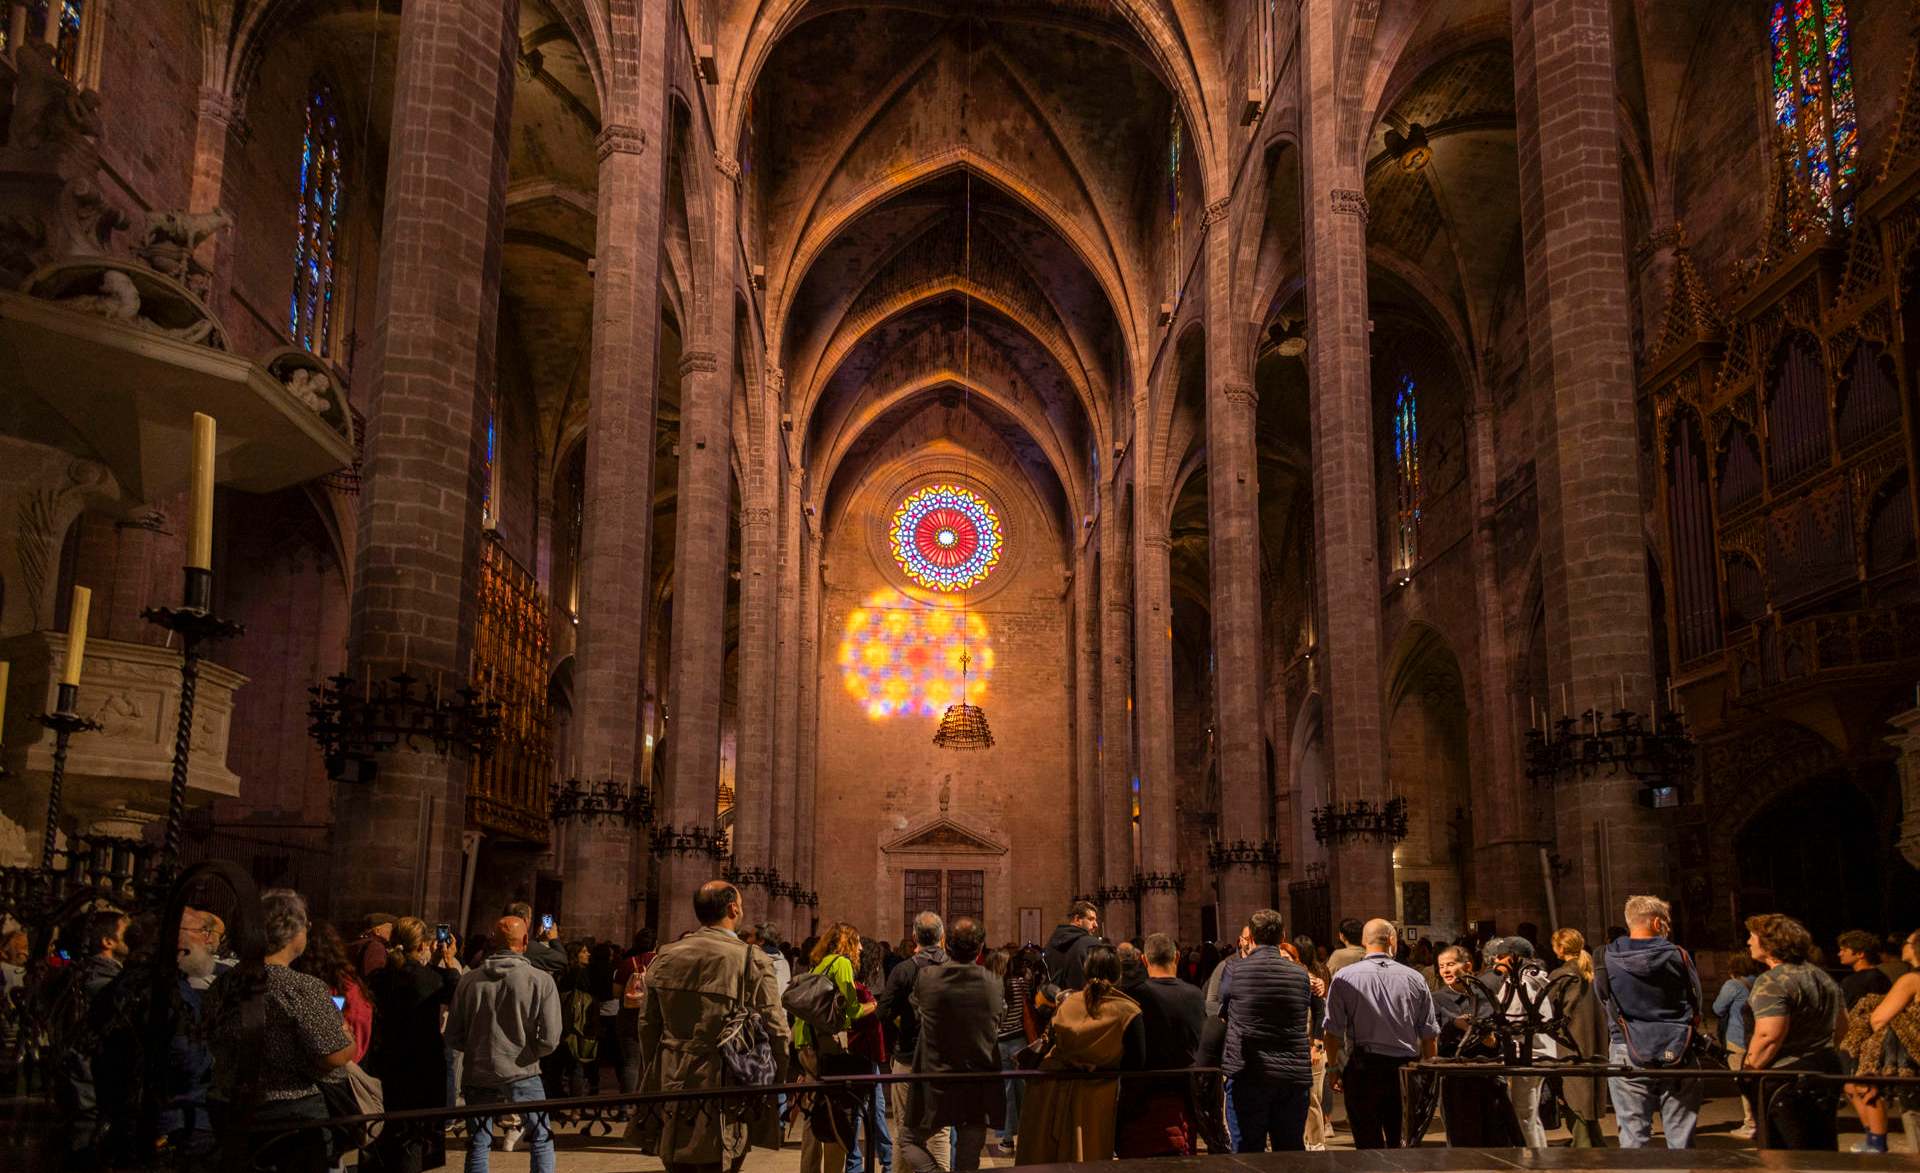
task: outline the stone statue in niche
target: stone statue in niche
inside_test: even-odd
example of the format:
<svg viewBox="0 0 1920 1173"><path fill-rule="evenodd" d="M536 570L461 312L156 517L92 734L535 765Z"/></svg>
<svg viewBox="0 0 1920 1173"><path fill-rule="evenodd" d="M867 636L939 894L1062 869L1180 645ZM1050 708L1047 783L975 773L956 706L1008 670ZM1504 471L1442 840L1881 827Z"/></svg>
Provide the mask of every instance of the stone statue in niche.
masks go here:
<svg viewBox="0 0 1920 1173"><path fill-rule="evenodd" d="M134 326L190 343L219 345L214 339L215 323L195 306L168 307L165 303L165 290L153 306L146 305L132 276L123 270L109 268L101 272L96 293L73 293L54 298L59 304L123 324ZM189 313L171 312L168 317L185 319L182 325L166 326L153 316L156 310L164 313L170 309L188 309Z"/></svg>
<svg viewBox="0 0 1920 1173"><path fill-rule="evenodd" d="M330 406L330 401L324 393L329 388L330 380L326 373L307 367L296 367L289 370L284 381L290 395L303 406L317 414L324 414Z"/></svg>
<svg viewBox="0 0 1920 1173"><path fill-rule="evenodd" d="M152 269L181 282L203 298L209 289L211 272L195 255L201 244L232 225L231 215L217 208L206 212L167 211L148 214L141 242L132 251Z"/></svg>
<svg viewBox="0 0 1920 1173"><path fill-rule="evenodd" d="M938 791L938 806L941 814L945 815L950 811L952 794L951 772L944 776Z"/></svg>

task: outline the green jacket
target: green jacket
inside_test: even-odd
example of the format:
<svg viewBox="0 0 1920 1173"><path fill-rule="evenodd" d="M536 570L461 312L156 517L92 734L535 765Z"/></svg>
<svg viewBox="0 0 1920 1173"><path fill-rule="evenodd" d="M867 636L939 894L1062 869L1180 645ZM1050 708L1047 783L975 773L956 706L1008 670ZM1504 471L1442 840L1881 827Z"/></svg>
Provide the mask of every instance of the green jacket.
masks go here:
<svg viewBox="0 0 1920 1173"><path fill-rule="evenodd" d="M843 1017L836 1030L848 1030L855 1020L861 1016L861 1001L855 989L855 977L851 959L842 954L830 954L813 967L811 973L826 973L839 993L839 1003ZM806 1047L814 1044L814 1028L795 1017L793 1021L793 1039L796 1047Z"/></svg>

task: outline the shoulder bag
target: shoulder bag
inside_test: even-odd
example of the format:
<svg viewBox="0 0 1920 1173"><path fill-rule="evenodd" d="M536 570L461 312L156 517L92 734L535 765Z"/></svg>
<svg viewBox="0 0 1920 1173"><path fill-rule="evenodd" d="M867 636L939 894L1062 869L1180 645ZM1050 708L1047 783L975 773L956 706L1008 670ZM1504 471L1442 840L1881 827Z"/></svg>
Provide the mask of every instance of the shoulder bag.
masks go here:
<svg viewBox="0 0 1920 1173"><path fill-rule="evenodd" d="M754 946L746 945L744 954L737 999L721 1027L716 1043L724 1074L724 1082L731 1086L765 1086L774 1083L776 1068L772 1047L772 1034L766 1022L764 1012L749 1003L748 985Z"/></svg>

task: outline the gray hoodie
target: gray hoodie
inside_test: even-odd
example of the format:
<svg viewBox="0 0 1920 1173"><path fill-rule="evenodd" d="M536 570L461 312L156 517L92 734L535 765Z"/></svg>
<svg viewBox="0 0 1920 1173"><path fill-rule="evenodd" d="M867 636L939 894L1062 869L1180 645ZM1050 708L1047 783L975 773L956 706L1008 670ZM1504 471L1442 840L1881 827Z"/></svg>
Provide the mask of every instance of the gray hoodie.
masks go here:
<svg viewBox="0 0 1920 1173"><path fill-rule="evenodd" d="M463 1086L498 1087L540 1074L539 1060L557 1047L563 1034L560 998L552 977L536 968L522 954L504 951L489 956L484 963L461 976L443 1035L448 1046L464 1054Z"/></svg>

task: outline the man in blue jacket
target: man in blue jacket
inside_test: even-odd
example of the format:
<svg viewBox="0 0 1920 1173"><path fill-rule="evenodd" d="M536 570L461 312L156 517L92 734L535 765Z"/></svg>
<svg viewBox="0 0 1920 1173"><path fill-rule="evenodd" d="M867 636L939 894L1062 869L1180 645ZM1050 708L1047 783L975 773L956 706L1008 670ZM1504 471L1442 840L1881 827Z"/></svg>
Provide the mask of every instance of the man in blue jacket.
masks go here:
<svg viewBox="0 0 1920 1173"><path fill-rule="evenodd" d="M1611 1064L1652 1069L1687 1065L1686 1049L1698 1028L1702 1000L1698 975L1687 953L1668 939L1672 924L1669 904L1655 896L1632 896L1624 906L1629 936L1615 940L1605 951L1595 984L1609 1017ZM1622 1149L1645 1147L1651 1142L1652 1112L1658 1107L1668 1149L1691 1149L1702 1093L1699 1080L1633 1076L1608 1079Z"/></svg>
<svg viewBox="0 0 1920 1173"><path fill-rule="evenodd" d="M1222 982L1221 999L1227 1026L1222 1068L1229 1079L1234 1112L1239 1126L1237 1152L1252 1152L1305 1150L1303 1135L1310 1105L1312 1077L1311 1039L1321 1012L1306 968L1281 954L1278 947L1284 937L1281 913L1271 908L1254 912L1248 924L1253 946Z"/></svg>

